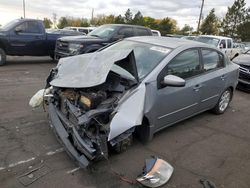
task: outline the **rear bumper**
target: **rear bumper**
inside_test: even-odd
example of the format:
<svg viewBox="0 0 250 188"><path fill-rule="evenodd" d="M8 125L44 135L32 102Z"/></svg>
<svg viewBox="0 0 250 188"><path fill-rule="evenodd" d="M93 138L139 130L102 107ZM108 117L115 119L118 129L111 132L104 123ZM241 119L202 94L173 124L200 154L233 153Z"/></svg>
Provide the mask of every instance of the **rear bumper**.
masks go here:
<svg viewBox="0 0 250 188"><path fill-rule="evenodd" d="M80 167L85 168L90 164L89 160L93 159L95 150L88 147L87 145L81 138L75 129L72 128L72 133L69 134L66 130L62 123L62 122L68 124L60 117L60 113L52 103L50 103L49 106L49 112L50 122L53 129L59 141L63 146L65 150L70 156L70 157L78 163ZM74 146L69 138L70 136L73 137L74 142ZM84 154L80 153L76 148L81 149L80 151L82 152L83 150ZM77 147L75 147L76 144Z"/></svg>

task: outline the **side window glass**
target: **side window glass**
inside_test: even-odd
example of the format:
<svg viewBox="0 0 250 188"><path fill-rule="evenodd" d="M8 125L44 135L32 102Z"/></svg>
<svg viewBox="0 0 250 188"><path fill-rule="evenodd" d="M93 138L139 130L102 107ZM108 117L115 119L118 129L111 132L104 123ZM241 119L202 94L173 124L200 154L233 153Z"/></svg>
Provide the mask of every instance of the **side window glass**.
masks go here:
<svg viewBox="0 0 250 188"><path fill-rule="evenodd" d="M149 35L148 31L146 29L140 28L136 28L137 34L139 36L145 36Z"/></svg>
<svg viewBox="0 0 250 188"><path fill-rule="evenodd" d="M199 53L197 49L193 49L193 50L184 51L184 52L176 56L167 66L167 74L175 75L180 77L184 79L187 78L200 74L201 72L199 57Z"/></svg>
<svg viewBox="0 0 250 188"><path fill-rule="evenodd" d="M203 63L204 67L204 71L209 71L217 68L225 66L224 65L224 60L223 55L213 50L205 49L202 50Z"/></svg>
<svg viewBox="0 0 250 188"><path fill-rule="evenodd" d="M41 33L40 30L40 28L37 22L27 22L27 26L26 33Z"/></svg>
<svg viewBox="0 0 250 188"><path fill-rule="evenodd" d="M21 24L16 27L15 29L20 31L21 33L26 32L27 28L27 22L25 22Z"/></svg>
<svg viewBox="0 0 250 188"><path fill-rule="evenodd" d="M124 38L128 37L132 37L133 35L133 28L131 27L125 27L123 28L122 28L119 30L118 35L123 35Z"/></svg>
<svg viewBox="0 0 250 188"><path fill-rule="evenodd" d="M227 46L228 48L232 48L232 41L229 39L227 39Z"/></svg>
<svg viewBox="0 0 250 188"><path fill-rule="evenodd" d="M223 40L221 40L220 44L220 48L226 48L226 42L223 38Z"/></svg>

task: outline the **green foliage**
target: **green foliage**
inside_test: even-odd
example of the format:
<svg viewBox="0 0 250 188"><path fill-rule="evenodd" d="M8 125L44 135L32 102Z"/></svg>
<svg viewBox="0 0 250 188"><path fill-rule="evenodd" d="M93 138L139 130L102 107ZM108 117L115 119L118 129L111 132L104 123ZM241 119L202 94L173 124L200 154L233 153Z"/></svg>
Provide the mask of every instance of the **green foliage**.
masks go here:
<svg viewBox="0 0 250 188"><path fill-rule="evenodd" d="M160 31L164 37L165 34L170 34L174 33L178 30L177 25L177 21L173 19L167 17L163 19L155 19L151 17L146 16L145 18L139 10L133 17L133 15L129 8L122 17L122 15L121 14L117 16L112 15L98 15L91 20L90 19L90 24L96 26L107 24L115 23L116 24L129 24L140 25L145 26L152 29L160 30ZM58 22L58 28L63 28L68 26L72 26L79 27L89 26L89 23L87 19L68 17L61 17Z"/></svg>
<svg viewBox="0 0 250 188"><path fill-rule="evenodd" d="M114 23L117 24L124 24L125 23L124 19L121 15L117 15L119 16L115 17Z"/></svg>
<svg viewBox="0 0 250 188"><path fill-rule="evenodd" d="M84 18L80 18L66 17L61 17L59 20L58 25L57 25L59 29L61 29L68 26L81 27L88 27L89 25L88 20Z"/></svg>
<svg viewBox="0 0 250 188"><path fill-rule="evenodd" d="M202 23L201 26L200 30L202 34L211 35L218 35L219 33L219 29L220 23L218 18L215 14L215 9L213 8L209 13Z"/></svg>
<svg viewBox="0 0 250 188"><path fill-rule="evenodd" d="M230 7L228 7L228 10L222 23L222 27L224 35L227 35L233 37L237 36L238 32L238 29L240 25L244 25L245 23L245 21L249 14L249 9L245 8L246 2L245 4L245 0L235 0L234 4Z"/></svg>
<svg viewBox="0 0 250 188"><path fill-rule="evenodd" d="M139 10L134 16L133 21L132 19L132 24L137 25L144 25L144 21L143 16Z"/></svg>
<svg viewBox="0 0 250 188"><path fill-rule="evenodd" d="M43 22L46 29L47 28L51 28L52 23L53 24L51 20L48 18L44 18Z"/></svg>
<svg viewBox="0 0 250 188"><path fill-rule="evenodd" d="M165 36L167 34L172 34L176 32L177 30L177 24L176 20L175 20L171 18L167 17L161 20L159 25L159 29L162 35Z"/></svg>
<svg viewBox="0 0 250 188"><path fill-rule="evenodd" d="M194 32L192 31L194 30L193 27L192 27L187 24L185 24L183 28L179 31L178 30L178 34L183 35L188 35Z"/></svg>

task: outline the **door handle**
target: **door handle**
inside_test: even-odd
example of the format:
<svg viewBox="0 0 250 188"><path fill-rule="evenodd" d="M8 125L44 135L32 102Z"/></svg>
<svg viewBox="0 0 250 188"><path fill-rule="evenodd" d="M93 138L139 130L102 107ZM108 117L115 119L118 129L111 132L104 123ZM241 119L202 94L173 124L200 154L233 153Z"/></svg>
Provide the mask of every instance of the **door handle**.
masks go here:
<svg viewBox="0 0 250 188"><path fill-rule="evenodd" d="M222 75L221 77L221 81L222 79L224 81L226 77L226 75Z"/></svg>
<svg viewBox="0 0 250 188"><path fill-rule="evenodd" d="M193 89L193 90L197 92L198 90L199 92L199 89L204 85L200 84L198 84L194 86Z"/></svg>

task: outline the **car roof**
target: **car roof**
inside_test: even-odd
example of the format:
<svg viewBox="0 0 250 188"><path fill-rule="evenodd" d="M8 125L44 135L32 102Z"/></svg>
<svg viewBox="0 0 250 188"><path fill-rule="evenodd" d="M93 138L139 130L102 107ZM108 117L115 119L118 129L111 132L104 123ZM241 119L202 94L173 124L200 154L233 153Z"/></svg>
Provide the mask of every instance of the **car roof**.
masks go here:
<svg viewBox="0 0 250 188"><path fill-rule="evenodd" d="M201 35L197 37L209 37L219 39L233 39L231 38L222 36L208 35Z"/></svg>
<svg viewBox="0 0 250 188"><path fill-rule="evenodd" d="M152 36L141 36L139 37L133 37L125 39L125 40L129 40L146 43L162 46L169 48L175 49L176 48L180 46L196 46L205 47L214 48L209 45L200 42L189 40L183 39L170 37L166 37Z"/></svg>
<svg viewBox="0 0 250 188"><path fill-rule="evenodd" d="M141 28L146 28L150 30L152 30L144 26L137 25L123 24L105 24L103 25L108 25L122 27L127 26Z"/></svg>

